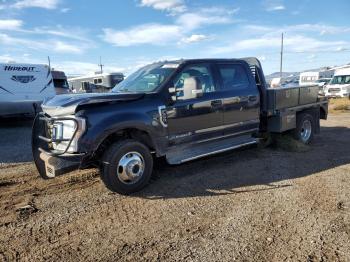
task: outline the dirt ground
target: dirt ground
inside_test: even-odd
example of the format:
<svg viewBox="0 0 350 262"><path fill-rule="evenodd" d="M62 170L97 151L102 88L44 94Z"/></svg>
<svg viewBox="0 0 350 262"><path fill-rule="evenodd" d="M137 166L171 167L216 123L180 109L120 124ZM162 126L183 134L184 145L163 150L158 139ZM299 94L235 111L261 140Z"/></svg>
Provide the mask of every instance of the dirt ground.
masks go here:
<svg viewBox="0 0 350 262"><path fill-rule="evenodd" d="M30 157L30 123L20 123L0 126L0 261L165 261L350 261L350 113L329 116L329 121L322 121L322 132L307 149L296 152L280 147L261 149L253 147L216 156L179 166L168 166L162 160L157 163L154 177L149 187L137 194L127 197L109 192L103 185L96 170L79 171L50 181L40 180Z"/></svg>

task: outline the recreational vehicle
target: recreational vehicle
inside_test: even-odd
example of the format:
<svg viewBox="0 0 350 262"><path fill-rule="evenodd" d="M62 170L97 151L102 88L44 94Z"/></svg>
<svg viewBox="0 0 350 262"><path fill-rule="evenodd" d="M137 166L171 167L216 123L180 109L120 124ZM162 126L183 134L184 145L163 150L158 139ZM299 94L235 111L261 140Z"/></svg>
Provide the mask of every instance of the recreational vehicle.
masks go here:
<svg viewBox="0 0 350 262"><path fill-rule="evenodd" d="M57 95L62 94L66 94L71 92L71 90L70 90L66 75L65 74L63 71L60 71L52 70L52 74L54 86L55 88L55 92Z"/></svg>
<svg viewBox="0 0 350 262"><path fill-rule="evenodd" d="M325 96L328 97L349 97L350 95L350 68L342 68L344 69L339 69L336 71L334 76L330 82L325 88Z"/></svg>
<svg viewBox="0 0 350 262"><path fill-rule="evenodd" d="M71 89L75 92L80 93L87 92L85 93L105 92L109 92L117 84L124 80L124 75L121 73L96 73L93 75L89 75L78 77L68 79L69 85Z"/></svg>
<svg viewBox="0 0 350 262"><path fill-rule="evenodd" d="M301 86L311 86L315 85L319 86L319 82L318 81L319 79L323 79L332 78L334 74L334 70L326 70L324 71L305 72L300 73L299 84Z"/></svg>
<svg viewBox="0 0 350 262"><path fill-rule="evenodd" d="M26 114L33 115L36 109L44 100L55 96L55 90L51 71L48 65L34 64L20 64L13 63L9 64L0 64L0 116L12 116Z"/></svg>

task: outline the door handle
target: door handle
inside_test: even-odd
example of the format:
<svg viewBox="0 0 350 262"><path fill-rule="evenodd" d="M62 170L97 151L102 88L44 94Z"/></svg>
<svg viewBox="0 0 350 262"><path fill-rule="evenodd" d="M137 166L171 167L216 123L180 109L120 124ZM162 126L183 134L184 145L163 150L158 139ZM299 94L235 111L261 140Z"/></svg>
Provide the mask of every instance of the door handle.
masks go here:
<svg viewBox="0 0 350 262"><path fill-rule="evenodd" d="M211 106L215 107L222 106L222 100L215 100L211 101Z"/></svg>
<svg viewBox="0 0 350 262"><path fill-rule="evenodd" d="M248 100L251 102L255 102L259 99L257 98L259 97L255 96L252 95L248 97Z"/></svg>

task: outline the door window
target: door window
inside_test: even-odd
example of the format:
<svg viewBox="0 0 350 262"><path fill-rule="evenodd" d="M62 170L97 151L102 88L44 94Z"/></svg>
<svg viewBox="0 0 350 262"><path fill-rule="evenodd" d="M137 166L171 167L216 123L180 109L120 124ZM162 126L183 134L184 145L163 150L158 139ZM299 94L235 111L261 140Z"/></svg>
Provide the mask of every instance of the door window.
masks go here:
<svg viewBox="0 0 350 262"><path fill-rule="evenodd" d="M219 72L222 80L222 89L226 91L227 90L244 90L249 88L250 84L247 73L245 69L242 65L236 64L232 64L228 65L218 65Z"/></svg>
<svg viewBox="0 0 350 262"><path fill-rule="evenodd" d="M183 88L185 79L189 78L190 77L196 77L198 81L199 81L202 88L203 93L207 93L214 92L215 88L212 76L210 72L210 70L207 65L192 65L184 68L180 74L176 78L174 82L174 86L178 89ZM182 91L178 93L178 97L180 100L183 93Z"/></svg>
<svg viewBox="0 0 350 262"><path fill-rule="evenodd" d="M103 82L101 78L97 78L95 79L94 80L94 84L102 84L102 82Z"/></svg>

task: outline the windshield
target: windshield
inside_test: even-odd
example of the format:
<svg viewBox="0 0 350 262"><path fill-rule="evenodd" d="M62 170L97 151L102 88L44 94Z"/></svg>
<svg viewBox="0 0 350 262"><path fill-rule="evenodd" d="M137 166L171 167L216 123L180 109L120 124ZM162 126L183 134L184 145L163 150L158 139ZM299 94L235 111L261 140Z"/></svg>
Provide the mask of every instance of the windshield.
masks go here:
<svg viewBox="0 0 350 262"><path fill-rule="evenodd" d="M346 84L350 84L350 75L341 75L339 76L334 76L330 83L332 85L340 84L341 85Z"/></svg>
<svg viewBox="0 0 350 262"><path fill-rule="evenodd" d="M66 79L53 79L54 85L57 88L69 89L69 87L68 83Z"/></svg>
<svg viewBox="0 0 350 262"><path fill-rule="evenodd" d="M129 76L123 81L115 86L112 90L112 92L133 92L146 93L151 92L158 88L170 75L171 73L175 71L178 66L178 63L158 63L156 64L152 64L144 67L138 70L134 73Z"/></svg>

